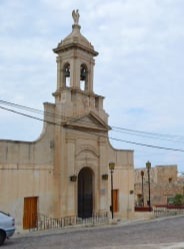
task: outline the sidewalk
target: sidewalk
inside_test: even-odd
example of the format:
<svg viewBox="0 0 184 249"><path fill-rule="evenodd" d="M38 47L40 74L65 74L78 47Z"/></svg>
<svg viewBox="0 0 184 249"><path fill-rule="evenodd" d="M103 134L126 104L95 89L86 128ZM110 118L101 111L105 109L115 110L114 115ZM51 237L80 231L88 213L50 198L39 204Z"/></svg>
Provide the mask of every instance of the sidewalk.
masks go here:
<svg viewBox="0 0 184 249"><path fill-rule="evenodd" d="M41 230L34 230L28 231L30 230L24 230L21 232L15 233L13 237L25 237L42 236L46 236L52 234L69 233L79 231L104 228L110 229L112 227L118 226L118 227L131 225L139 223L139 224L144 223L153 222L157 222L158 220L171 219L176 217L176 216L166 216L168 217L163 217L151 219L138 219L134 220L118 221L110 221L109 224L98 224L94 225L86 224L86 226L82 225L69 226L55 229ZM179 216L183 217L184 215L177 215L178 218ZM181 249L184 249L184 245L183 248ZM174 249L176 248L171 248Z"/></svg>
<svg viewBox="0 0 184 249"><path fill-rule="evenodd" d="M87 230L105 228L110 228L116 226L120 226L131 225L140 222L149 222L149 220L142 219L138 219L136 220L118 221L111 221L107 224L95 224L97 225L90 224L82 225L68 226L60 228L53 229L37 230L24 230L20 232L15 232L14 236L13 236L14 238L19 237L25 237L42 236L42 235L44 236L52 234L56 234L73 232Z"/></svg>

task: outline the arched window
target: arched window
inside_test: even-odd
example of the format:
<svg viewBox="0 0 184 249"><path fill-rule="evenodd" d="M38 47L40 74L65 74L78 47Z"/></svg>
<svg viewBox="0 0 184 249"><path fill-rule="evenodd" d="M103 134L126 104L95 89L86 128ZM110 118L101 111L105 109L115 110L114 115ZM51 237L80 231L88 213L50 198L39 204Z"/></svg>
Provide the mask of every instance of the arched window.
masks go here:
<svg viewBox="0 0 184 249"><path fill-rule="evenodd" d="M82 64L80 70L80 89L86 91L88 90L88 81L87 83L88 77L88 73L87 66L84 64Z"/></svg>
<svg viewBox="0 0 184 249"><path fill-rule="evenodd" d="M70 64L68 63L67 62L64 66L64 71L63 69L64 73L64 85L65 87L69 87L70 85Z"/></svg>

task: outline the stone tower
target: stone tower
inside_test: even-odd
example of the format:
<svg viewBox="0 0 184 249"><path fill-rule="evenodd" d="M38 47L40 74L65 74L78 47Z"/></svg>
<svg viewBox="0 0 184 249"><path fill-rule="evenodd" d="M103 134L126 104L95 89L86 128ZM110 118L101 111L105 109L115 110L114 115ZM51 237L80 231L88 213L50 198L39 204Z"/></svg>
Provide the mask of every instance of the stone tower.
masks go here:
<svg viewBox="0 0 184 249"><path fill-rule="evenodd" d="M91 43L80 33L81 26L77 23L72 24L72 32L62 41L58 45L53 51L57 54L57 88L54 94L56 104L62 113L63 116L70 118L76 117L92 112L103 120L103 122L107 124L107 118L108 116L103 109L103 97L98 95L94 93L93 88L93 78L94 68L95 62L94 57L98 55Z"/></svg>
<svg viewBox="0 0 184 249"><path fill-rule="evenodd" d="M56 204L57 210L56 212L58 216L73 215L84 217L90 217L94 213L107 211L108 203L108 181L101 181L101 175L107 173L108 160L104 157L107 155L106 144L108 140L107 135L109 128L107 120L108 116L103 108L103 101L104 97L94 93L93 89L94 57L98 55L91 44L80 32L81 26L74 20L72 27L72 32L62 41L58 45L53 51L57 54L57 88L53 95L55 98L54 112L56 121L59 117L62 126L55 126L55 137L54 141L55 147L55 163L56 191L59 197L55 199L61 202ZM100 196L100 185L104 193L103 199ZM76 182L72 182L72 176L76 176Z"/></svg>

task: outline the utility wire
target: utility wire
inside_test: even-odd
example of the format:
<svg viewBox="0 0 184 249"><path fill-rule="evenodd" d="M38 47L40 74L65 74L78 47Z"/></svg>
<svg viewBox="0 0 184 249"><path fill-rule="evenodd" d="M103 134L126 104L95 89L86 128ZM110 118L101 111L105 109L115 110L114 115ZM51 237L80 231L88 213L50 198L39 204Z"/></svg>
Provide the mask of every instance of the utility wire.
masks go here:
<svg viewBox="0 0 184 249"><path fill-rule="evenodd" d="M163 140L175 142L180 142L180 143L184 142L184 136L175 135L165 134L156 133L130 129L121 127L113 126L111 126L112 130L112 131L120 133L128 134L129 135L143 137L143 138L147 137L160 140ZM42 111L38 109L33 108L21 105L6 101L2 100L0 100L0 104L7 105L16 108L24 110L29 112L33 112L41 115L45 115L47 117L54 117L58 122L63 121L69 118L68 116L54 113L52 112L46 111ZM76 117L72 119L74 120L80 117ZM87 121L80 121L81 123Z"/></svg>
<svg viewBox="0 0 184 249"><path fill-rule="evenodd" d="M164 140L174 142L184 143L184 137L180 136L177 137L170 135L163 134L163 135L155 133L156 134L152 133L139 131L140 132L136 131L135 132L131 130L129 131L131 132L127 131L130 129L123 128L122 128L118 130L112 126L112 131L114 132L126 134L133 136L136 136L144 138L149 138L159 140ZM183 138L183 142L182 140Z"/></svg>
<svg viewBox="0 0 184 249"><path fill-rule="evenodd" d="M90 135L103 136L112 140L113 140L126 143L133 144L138 146L142 146L152 148L164 150L167 150L180 152L184 152L184 150L182 149L166 147L159 146L148 144L142 143L126 140L106 136L106 135L95 133L89 132L92 134ZM62 126L63 125L56 122L54 122L44 119L43 119L30 115L20 112L4 107L0 106L1 109L12 112L13 113L17 114L30 118L35 119L39 121L45 122L49 124L54 125Z"/></svg>
<svg viewBox="0 0 184 249"><path fill-rule="evenodd" d="M30 118L40 121L54 125L58 125L60 126L62 125L55 123L57 122L52 122L47 120L47 121L43 119L30 115L20 112L7 108L0 106L0 109L2 109L13 113L16 114L24 116Z"/></svg>
<svg viewBox="0 0 184 249"><path fill-rule="evenodd" d="M109 137L110 139L115 140L121 142L132 144L141 146L153 148L167 150L182 152L184 152L184 150L182 149L173 148L165 147L154 145L142 143L130 141L121 139L113 138L114 137Z"/></svg>
<svg viewBox="0 0 184 249"><path fill-rule="evenodd" d="M65 119L69 117L60 114L56 114L52 112L47 111L43 111L35 108L29 107L22 105L17 104L10 102L2 100L0 100L0 104L5 105L16 108L24 110L30 112L36 113L41 115L45 115L49 117L53 117L57 118L61 120L61 119Z"/></svg>
<svg viewBox="0 0 184 249"><path fill-rule="evenodd" d="M120 131L124 133L125 132L129 132L134 134L135 133L146 135L156 136L163 137L176 138L180 138L184 139L184 136L177 135L163 134L151 132L147 132L143 131L130 129L121 127L113 126L111 127L114 129Z"/></svg>
<svg viewBox="0 0 184 249"><path fill-rule="evenodd" d="M164 140L169 140L174 141L171 139L180 139L176 141L179 142L179 141L183 139L184 141L184 136L177 135L163 134L151 132L137 130L120 127L115 126L111 126L112 130L116 132L123 133L136 136L149 137ZM70 117L65 115L57 114L47 111L42 111L38 109L33 108L21 105L6 101L2 100L0 100L0 104L6 105L17 108L43 115L50 117L53 117L58 119L58 121L65 120ZM74 120L78 118L79 117L76 117L72 119ZM82 121L81 122L82 124Z"/></svg>

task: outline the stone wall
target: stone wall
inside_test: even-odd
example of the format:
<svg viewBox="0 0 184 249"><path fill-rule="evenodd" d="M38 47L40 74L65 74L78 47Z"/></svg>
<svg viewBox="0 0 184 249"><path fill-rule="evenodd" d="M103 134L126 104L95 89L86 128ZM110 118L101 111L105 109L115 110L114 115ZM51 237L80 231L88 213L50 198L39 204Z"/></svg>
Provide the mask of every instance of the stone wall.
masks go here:
<svg viewBox="0 0 184 249"><path fill-rule="evenodd" d="M173 197L177 194L183 194L184 188L184 179L178 177L177 165L160 165L154 167L150 169L150 187L151 191L150 197L152 206L159 205L167 205L169 197ZM135 206L139 206L143 205L142 198L142 186L143 188L144 206L146 206L149 198L148 187L148 174L147 169L143 168L139 168L141 169L135 169L135 178L134 176L135 182L134 188L135 194ZM142 184L142 180L141 171L145 172L144 173L143 180L143 187Z"/></svg>

